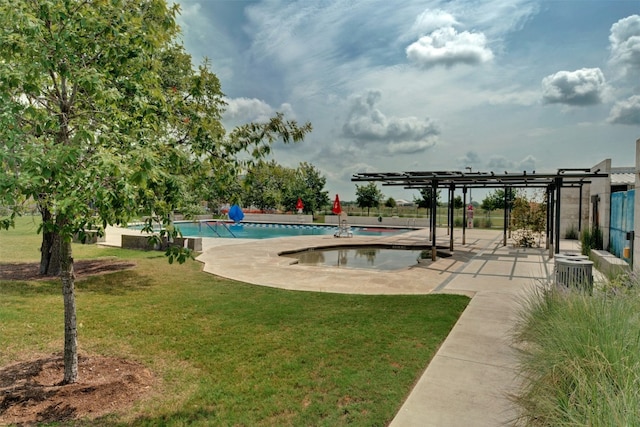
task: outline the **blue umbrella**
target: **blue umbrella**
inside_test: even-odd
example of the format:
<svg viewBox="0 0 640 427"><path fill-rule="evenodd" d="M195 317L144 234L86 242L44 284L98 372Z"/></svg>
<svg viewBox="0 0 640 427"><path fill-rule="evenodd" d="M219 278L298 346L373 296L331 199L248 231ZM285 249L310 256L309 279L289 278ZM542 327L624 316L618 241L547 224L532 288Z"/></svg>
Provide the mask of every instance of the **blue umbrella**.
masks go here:
<svg viewBox="0 0 640 427"><path fill-rule="evenodd" d="M239 222L244 218L244 214L241 208L237 205L232 205L228 213L229 218L233 220L235 223Z"/></svg>

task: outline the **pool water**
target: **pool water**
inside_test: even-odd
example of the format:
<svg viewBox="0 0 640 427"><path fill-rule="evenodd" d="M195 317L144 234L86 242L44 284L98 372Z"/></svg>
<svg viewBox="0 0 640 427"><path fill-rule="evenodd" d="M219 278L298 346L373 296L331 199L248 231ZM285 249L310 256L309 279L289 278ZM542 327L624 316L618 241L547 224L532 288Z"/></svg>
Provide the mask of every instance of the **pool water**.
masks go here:
<svg viewBox="0 0 640 427"><path fill-rule="evenodd" d="M394 249L365 247L359 248L352 248L336 248L306 251L283 255L289 257L296 258L301 265L324 266L328 266L344 268L388 270L395 270L418 265L418 260L425 250Z"/></svg>
<svg viewBox="0 0 640 427"><path fill-rule="evenodd" d="M220 221L204 221L200 222L179 222L175 223L185 237L237 238L252 239L264 239L282 237L314 235L332 235L338 230L338 226L301 224L250 223L232 223ZM412 230L405 228L363 227L352 226L351 230L354 235L365 236L388 236L403 233ZM131 228L141 228L133 225Z"/></svg>

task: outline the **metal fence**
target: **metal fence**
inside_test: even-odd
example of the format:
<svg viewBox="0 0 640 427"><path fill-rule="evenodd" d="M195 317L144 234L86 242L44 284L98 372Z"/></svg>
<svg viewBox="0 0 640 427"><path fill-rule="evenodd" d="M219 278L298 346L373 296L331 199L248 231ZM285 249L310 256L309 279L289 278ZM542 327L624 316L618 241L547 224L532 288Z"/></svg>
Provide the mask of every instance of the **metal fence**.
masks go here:
<svg viewBox="0 0 640 427"><path fill-rule="evenodd" d="M620 258L628 262L631 260L624 255L629 255L625 248L629 248L631 244L628 233L634 229L634 210L635 190L631 190L624 192L616 192L611 194L611 208L610 227L609 252Z"/></svg>

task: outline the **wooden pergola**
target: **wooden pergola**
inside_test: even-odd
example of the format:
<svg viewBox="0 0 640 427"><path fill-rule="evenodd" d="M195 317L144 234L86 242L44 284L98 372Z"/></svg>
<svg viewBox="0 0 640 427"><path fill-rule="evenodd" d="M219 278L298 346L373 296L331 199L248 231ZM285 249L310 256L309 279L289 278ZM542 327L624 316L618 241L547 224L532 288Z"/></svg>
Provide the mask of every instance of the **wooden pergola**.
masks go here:
<svg viewBox="0 0 640 427"><path fill-rule="evenodd" d="M438 190L444 189L448 190L448 217L450 241L448 250L453 251L453 219L454 215L453 202L455 189L461 189L463 193L463 202L466 207L467 190L478 188L494 188L504 189L505 199L503 238L503 245L507 246L508 212L508 196L515 188L542 188L547 194L547 221L546 234L547 248L554 248L549 254L559 253L560 216L561 208L561 192L563 188L576 187L580 188L579 217L578 229L582 229L582 196L583 186L590 183L592 178L606 178L610 174L588 169L565 168L558 169L556 173L511 173L506 171L502 173L486 172L439 171L387 172L368 172L354 174L351 181L360 182L382 182L382 186L401 186L407 189L420 189L431 188L430 229L432 252L432 259L436 260L436 207ZM463 212L463 229L462 244L466 244L466 208Z"/></svg>

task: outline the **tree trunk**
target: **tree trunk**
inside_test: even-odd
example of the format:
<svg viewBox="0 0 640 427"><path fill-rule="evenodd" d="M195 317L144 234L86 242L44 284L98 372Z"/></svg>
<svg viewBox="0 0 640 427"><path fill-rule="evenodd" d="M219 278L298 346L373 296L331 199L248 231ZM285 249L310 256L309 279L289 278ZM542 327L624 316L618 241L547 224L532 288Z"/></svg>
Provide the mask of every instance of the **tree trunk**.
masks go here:
<svg viewBox="0 0 640 427"><path fill-rule="evenodd" d="M56 276L60 275L61 269L60 260L61 262L60 249L60 236L58 232L43 230L43 236L41 248L40 274L47 276ZM40 210L43 223L51 222L52 217L51 212L45 207L40 206Z"/></svg>
<svg viewBox="0 0 640 427"><path fill-rule="evenodd" d="M64 375L63 384L76 383L78 375L77 325L76 322L76 310L74 286L75 278L73 266L72 248L70 239L60 239L61 276L64 305Z"/></svg>

